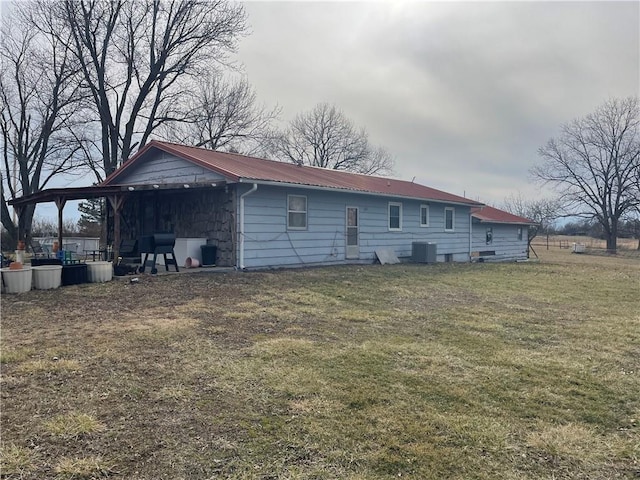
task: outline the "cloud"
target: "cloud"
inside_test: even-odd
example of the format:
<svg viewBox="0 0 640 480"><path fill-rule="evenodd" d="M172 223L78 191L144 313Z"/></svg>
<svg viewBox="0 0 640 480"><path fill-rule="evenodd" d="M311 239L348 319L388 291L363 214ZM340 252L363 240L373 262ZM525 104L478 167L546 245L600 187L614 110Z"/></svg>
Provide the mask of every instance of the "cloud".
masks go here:
<svg viewBox="0 0 640 480"><path fill-rule="evenodd" d="M639 4L635 2L476 2L440 2L270 3L246 3L253 34L241 45L239 57L263 101L282 105L284 121L324 100L342 107L349 118L369 131L372 141L386 146L396 157L396 176L424 178L429 186L457 191L464 182L472 194L497 203L505 192L530 189L527 171L537 159L537 149L558 131L560 124L590 112L609 97L638 94L639 74Z"/></svg>
<svg viewBox="0 0 640 480"><path fill-rule="evenodd" d="M245 2L252 33L242 41L237 55L261 102L283 107L283 123L320 102L335 103L358 125L367 129L373 142L388 148L396 159L395 176L437 188L495 204L516 191L539 196L538 187L531 184L527 170L538 161L537 149L558 132L561 124L589 113L609 98L637 95L640 82L640 2L435 2Z"/></svg>

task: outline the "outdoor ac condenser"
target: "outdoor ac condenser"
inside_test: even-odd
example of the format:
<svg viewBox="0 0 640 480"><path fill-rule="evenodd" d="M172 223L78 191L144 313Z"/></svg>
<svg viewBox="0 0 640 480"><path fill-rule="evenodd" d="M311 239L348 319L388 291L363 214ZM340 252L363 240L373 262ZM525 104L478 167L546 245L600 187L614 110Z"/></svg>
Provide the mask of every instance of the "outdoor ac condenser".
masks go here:
<svg viewBox="0 0 640 480"><path fill-rule="evenodd" d="M428 242L412 242L412 261L416 263L436 263L437 255L437 244Z"/></svg>

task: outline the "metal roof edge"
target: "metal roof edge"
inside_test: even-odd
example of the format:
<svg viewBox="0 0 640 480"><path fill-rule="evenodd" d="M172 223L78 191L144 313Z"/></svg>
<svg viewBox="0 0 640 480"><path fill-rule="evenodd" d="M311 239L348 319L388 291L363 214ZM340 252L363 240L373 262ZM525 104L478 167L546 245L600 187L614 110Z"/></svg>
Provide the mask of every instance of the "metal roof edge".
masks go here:
<svg viewBox="0 0 640 480"><path fill-rule="evenodd" d="M277 186L291 188L298 188L334 192L378 196L388 198L400 198L419 201L454 205L470 207L481 207L485 205L479 202L471 201L469 203L434 199L422 197L414 197L397 194L390 194L364 190L358 190L346 188L330 187L297 183L281 182L246 178L242 177L237 182L244 184L256 184L272 186Z"/></svg>
<svg viewBox="0 0 640 480"><path fill-rule="evenodd" d="M536 223L528 222L507 222L503 221L485 220L478 219L478 218L474 216L475 219L479 220L480 223L490 224L511 225L524 225L533 226L537 225Z"/></svg>
<svg viewBox="0 0 640 480"><path fill-rule="evenodd" d="M482 223L502 224L507 225L529 225L534 226L539 224L532 221L503 221L487 219L480 218L476 214L472 213L472 217Z"/></svg>

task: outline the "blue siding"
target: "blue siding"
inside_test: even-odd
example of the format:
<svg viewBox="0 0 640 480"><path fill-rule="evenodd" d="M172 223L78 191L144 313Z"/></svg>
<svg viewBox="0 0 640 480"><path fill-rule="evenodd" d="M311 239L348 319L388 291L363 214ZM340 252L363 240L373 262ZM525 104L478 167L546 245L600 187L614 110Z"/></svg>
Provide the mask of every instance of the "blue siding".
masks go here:
<svg viewBox="0 0 640 480"><path fill-rule="evenodd" d="M522 260L527 258L528 236L528 227L525 225L520 226L516 225L496 224L474 221L472 237L473 241L472 246L472 252L492 251L496 254L482 257L488 261L507 261ZM487 228L492 228L492 241L490 245L486 243ZM522 239L518 240L517 232L518 228L522 228Z"/></svg>
<svg viewBox="0 0 640 480"><path fill-rule="evenodd" d="M120 177L118 179L118 184L128 185L155 184L203 183L223 180L224 177L203 167L165 152L159 151L142 161L135 164Z"/></svg>
<svg viewBox="0 0 640 480"><path fill-rule="evenodd" d="M374 251L379 248L390 248L400 257L410 257L412 242L417 241L434 242L438 244L438 261L444 261L446 254L451 254L454 261L469 261L470 246L469 229L469 207L455 206L455 232L444 232L444 204L430 203L430 227L420 227L420 206L427 202L349 193L329 192L300 188L280 188L273 186L259 185L257 191L245 197L244 265L248 268L345 263L346 248L346 206L359 208L359 219L360 261L373 263L375 256ZM289 194L307 196L307 230L287 230L287 198ZM402 203L402 231L388 231L388 205L390 201ZM248 185L238 191L239 195L249 190Z"/></svg>

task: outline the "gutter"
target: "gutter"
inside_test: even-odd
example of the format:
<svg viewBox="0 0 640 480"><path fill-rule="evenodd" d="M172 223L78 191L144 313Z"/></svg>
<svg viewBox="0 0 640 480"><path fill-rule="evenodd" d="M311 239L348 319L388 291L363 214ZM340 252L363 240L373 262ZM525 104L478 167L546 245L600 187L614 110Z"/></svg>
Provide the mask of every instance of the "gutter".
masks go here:
<svg viewBox="0 0 640 480"><path fill-rule="evenodd" d="M253 193L258 189L258 184L254 182L252 188L246 192L240 195L240 211L239 215L240 219L239 249L239 258L238 267L241 271L245 269L244 260L244 247L245 225L244 217L245 211L245 197Z"/></svg>

